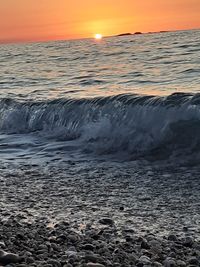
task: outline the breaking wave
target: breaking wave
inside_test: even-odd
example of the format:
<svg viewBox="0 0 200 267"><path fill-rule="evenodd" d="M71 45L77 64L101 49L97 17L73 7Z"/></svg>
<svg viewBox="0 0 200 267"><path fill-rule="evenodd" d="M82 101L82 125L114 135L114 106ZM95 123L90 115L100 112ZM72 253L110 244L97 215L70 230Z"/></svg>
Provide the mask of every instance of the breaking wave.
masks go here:
<svg viewBox="0 0 200 267"><path fill-rule="evenodd" d="M173 154L180 155L185 155L198 154L200 149L200 94L175 93L166 97L150 96L145 96L133 94L123 94L115 96L93 98L91 99L59 99L51 101L31 102L21 102L10 99L0 99L0 134L35 134L43 138L45 137L48 141L55 140L66 142L73 141L79 142L79 146L87 153L108 154L119 153L123 152L133 156L162 157L166 157Z"/></svg>

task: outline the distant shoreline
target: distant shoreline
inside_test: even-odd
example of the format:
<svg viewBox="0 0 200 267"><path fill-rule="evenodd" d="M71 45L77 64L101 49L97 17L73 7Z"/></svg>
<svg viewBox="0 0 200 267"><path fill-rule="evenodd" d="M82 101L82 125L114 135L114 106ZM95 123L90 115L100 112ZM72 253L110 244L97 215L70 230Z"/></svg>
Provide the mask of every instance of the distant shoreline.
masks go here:
<svg viewBox="0 0 200 267"><path fill-rule="evenodd" d="M43 43L55 42L60 41L60 42L65 41L78 41L82 40L93 39L92 37L84 37L82 38L71 38L67 39L63 38L56 39L42 40L44 39L40 40L41 39L35 40L0 40L0 45L15 45L26 44ZM196 28L192 29L186 29L168 30L164 30L152 32L140 32L143 34L155 34L159 33L176 32L193 31L199 31L200 29L200 28ZM125 34L127 33L123 33L114 35L103 36L103 38L117 37L122 36L129 36ZM135 35L135 33L131 33L128 35Z"/></svg>
<svg viewBox="0 0 200 267"><path fill-rule="evenodd" d="M114 35L114 37L118 37L129 36L135 35L150 34L156 34L163 33L172 32L170 31L165 31L151 32L144 33L139 31L132 33L123 33L116 35Z"/></svg>

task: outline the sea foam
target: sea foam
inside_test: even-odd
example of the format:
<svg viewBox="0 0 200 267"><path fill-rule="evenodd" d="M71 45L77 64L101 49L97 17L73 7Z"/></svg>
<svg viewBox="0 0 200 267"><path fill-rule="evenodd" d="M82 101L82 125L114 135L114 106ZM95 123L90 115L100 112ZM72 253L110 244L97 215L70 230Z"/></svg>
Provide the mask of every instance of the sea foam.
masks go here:
<svg viewBox="0 0 200 267"><path fill-rule="evenodd" d="M200 94L192 94L176 93L166 97L146 96L131 94L123 94L115 96L86 99L59 99L51 101L31 102L18 102L11 99L4 99L0 100L0 130L1 134L33 134L48 139L48 143L54 140L65 142L76 140L84 151L88 153L107 154L123 152L133 155L155 155L161 153L167 155L179 151L190 153L198 150L200 143Z"/></svg>

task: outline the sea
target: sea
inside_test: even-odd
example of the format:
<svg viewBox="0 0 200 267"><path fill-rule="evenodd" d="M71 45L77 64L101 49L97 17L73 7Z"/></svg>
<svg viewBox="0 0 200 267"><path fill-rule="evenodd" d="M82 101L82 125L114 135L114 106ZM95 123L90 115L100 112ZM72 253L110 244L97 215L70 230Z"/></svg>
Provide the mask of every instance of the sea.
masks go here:
<svg viewBox="0 0 200 267"><path fill-rule="evenodd" d="M101 40L88 39L22 44L0 44L0 161L5 163L42 164L65 164L65 162L103 161L110 162L147 162L161 164L165 162L177 165L198 164L200 159L200 30L165 32L125 36L106 37Z"/></svg>

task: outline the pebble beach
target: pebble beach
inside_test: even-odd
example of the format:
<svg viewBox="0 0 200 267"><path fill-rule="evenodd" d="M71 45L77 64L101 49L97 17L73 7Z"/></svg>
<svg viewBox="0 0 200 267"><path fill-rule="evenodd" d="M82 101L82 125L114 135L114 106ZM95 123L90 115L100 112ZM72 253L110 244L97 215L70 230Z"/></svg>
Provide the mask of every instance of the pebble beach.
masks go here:
<svg viewBox="0 0 200 267"><path fill-rule="evenodd" d="M11 266L78 267L147 267L200 266L200 230L199 223L200 219L199 210L200 197L199 192L199 167L173 167L139 166L133 162L124 164L99 162L94 164L69 162L62 169L55 166L40 168L36 165L21 165L17 168L13 165L5 165L1 168L0 181L0 266Z"/></svg>

